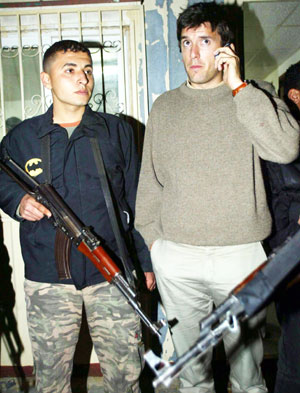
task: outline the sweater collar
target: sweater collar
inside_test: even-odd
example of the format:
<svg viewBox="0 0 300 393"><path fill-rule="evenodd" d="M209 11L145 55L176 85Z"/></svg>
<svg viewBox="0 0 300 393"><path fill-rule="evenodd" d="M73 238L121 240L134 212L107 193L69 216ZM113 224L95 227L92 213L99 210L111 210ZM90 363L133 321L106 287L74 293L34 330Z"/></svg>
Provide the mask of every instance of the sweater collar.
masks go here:
<svg viewBox="0 0 300 393"><path fill-rule="evenodd" d="M187 96L201 100L221 99L228 98L228 96L232 96L232 92L230 88L225 84L223 83L213 88L207 89L197 89L191 88L187 86L187 82L184 82L179 88L180 91Z"/></svg>
<svg viewBox="0 0 300 393"><path fill-rule="evenodd" d="M196 89L196 88L192 86L191 82L187 79L186 83L187 87L191 88L192 89ZM224 84L224 81L222 81L216 86L212 88L214 88ZM209 89L211 89L210 87Z"/></svg>

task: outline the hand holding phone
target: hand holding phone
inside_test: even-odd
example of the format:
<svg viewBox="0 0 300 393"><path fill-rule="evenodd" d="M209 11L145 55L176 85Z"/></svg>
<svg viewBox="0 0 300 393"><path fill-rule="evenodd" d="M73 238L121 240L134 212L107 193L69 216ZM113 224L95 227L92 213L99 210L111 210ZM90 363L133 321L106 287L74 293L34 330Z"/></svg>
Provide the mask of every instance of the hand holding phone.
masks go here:
<svg viewBox="0 0 300 393"><path fill-rule="evenodd" d="M219 70L217 71L223 72L223 81L233 90L243 83L241 79L240 70L240 61L238 56L236 52L235 53L235 48L233 43L228 42L224 46L219 48L214 52L215 62L215 67Z"/></svg>

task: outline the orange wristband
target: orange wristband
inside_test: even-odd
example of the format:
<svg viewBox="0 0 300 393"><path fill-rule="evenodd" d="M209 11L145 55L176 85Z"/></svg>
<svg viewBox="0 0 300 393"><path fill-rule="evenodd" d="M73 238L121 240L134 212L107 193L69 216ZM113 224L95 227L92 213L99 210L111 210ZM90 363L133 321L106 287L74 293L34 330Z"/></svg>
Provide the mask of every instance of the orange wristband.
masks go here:
<svg viewBox="0 0 300 393"><path fill-rule="evenodd" d="M236 96L236 95L241 89L245 88L248 84L247 82L244 82L240 85L236 88L237 89L232 90L232 95L235 96Z"/></svg>

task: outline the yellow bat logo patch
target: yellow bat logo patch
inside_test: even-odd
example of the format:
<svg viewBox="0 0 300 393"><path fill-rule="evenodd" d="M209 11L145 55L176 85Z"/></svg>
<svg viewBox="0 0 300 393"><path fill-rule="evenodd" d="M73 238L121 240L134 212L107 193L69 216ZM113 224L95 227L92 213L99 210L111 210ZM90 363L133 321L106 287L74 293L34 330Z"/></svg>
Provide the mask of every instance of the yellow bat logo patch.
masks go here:
<svg viewBox="0 0 300 393"><path fill-rule="evenodd" d="M35 177L39 175L43 172L43 170L40 165L42 161L40 158L33 158L29 160L28 160L25 165L25 169L28 174L33 177Z"/></svg>

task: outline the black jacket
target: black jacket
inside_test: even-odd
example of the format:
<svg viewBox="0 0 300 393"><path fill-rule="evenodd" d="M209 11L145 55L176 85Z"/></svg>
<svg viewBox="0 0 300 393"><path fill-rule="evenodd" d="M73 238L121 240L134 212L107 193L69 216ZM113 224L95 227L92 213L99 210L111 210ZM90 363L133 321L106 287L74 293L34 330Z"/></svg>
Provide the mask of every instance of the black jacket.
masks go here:
<svg viewBox="0 0 300 393"><path fill-rule="evenodd" d="M273 218L273 230L271 235L267 240L268 245L273 249L279 246L285 241L288 236L292 236L300 227L298 223L300 215L300 157L292 163L288 164L281 164L265 161L264 163L267 189L270 208Z"/></svg>
<svg viewBox="0 0 300 393"><path fill-rule="evenodd" d="M12 130L3 140L1 144L1 153L5 150L20 166L30 171L40 183L45 181L44 173L41 169L41 139L44 135L49 133L51 137L51 168L52 184L56 190L84 224L91 227L103 241L106 248L118 255L116 243L110 222L94 159L89 137L97 135L100 141L103 158L114 198L118 205L124 231L132 233L137 254L144 271L152 271L150 258L148 250L141 236L133 227L133 220L139 165L135 148L133 131L129 125L117 117L112 115L94 112L87 106L81 122L69 139L66 130L57 124L52 124L53 112L52 106L45 114L24 121ZM55 230L46 217L36 223L25 220L19 220L16 214L17 208L25 192L3 172L0 175L0 206L7 214L20 221L20 236L22 253L25 264L25 277L30 280L51 283L74 283L78 289L104 281L102 276L91 262L87 260L74 246L71 251L71 280L59 281L55 264L54 251Z"/></svg>

